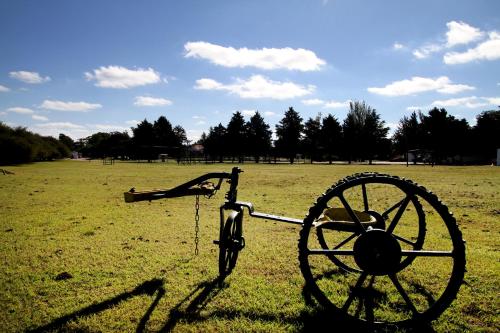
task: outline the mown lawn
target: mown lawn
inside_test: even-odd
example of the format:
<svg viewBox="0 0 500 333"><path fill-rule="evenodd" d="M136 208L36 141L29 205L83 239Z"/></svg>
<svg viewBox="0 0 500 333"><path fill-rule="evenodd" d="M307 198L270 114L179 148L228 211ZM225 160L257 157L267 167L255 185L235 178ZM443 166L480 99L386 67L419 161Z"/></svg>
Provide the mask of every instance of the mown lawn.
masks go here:
<svg viewBox="0 0 500 333"><path fill-rule="evenodd" d="M99 162L63 161L4 167L15 174L0 176L0 331L5 332L33 330L93 332L194 331L307 331L321 323L335 329L335 322L317 310L314 302L303 288L304 280L299 269L297 243L301 227L245 217L244 227L246 247L240 254L236 268L222 285L216 283L218 247L211 242L218 237L218 208L222 202L227 186L211 199L201 199L200 254L194 256L194 197L187 197L129 204L123 202L123 192L134 186L139 190L170 187L210 171L230 171L233 165L184 165L153 163L118 163L104 166ZM339 179L356 172L373 171L392 174L411 179L431 190L453 211L467 244L467 273L457 299L429 328L438 332L471 331L497 332L500 328L498 321L500 286L499 224L500 212L500 167L481 167L329 165L266 165L244 164L239 187L239 200L252 202L258 210L275 214L303 218L318 196Z"/></svg>

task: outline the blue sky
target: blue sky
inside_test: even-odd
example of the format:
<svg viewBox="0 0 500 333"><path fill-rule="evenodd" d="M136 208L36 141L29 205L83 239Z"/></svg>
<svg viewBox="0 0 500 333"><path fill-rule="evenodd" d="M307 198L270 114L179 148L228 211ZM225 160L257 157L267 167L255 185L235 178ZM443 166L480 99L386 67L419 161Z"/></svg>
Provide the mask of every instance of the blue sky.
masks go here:
<svg viewBox="0 0 500 333"><path fill-rule="evenodd" d="M76 139L101 131L124 131L145 118L153 122L162 114L174 124L183 126L192 140L220 122L225 125L236 110L243 112L247 118L257 109L273 129L289 106L293 106L305 120L318 114L334 114L341 122L346 114L349 100L363 100L378 111L383 119L393 128L401 118L415 108L426 111L435 106L444 107L452 114L474 124L475 116L483 110L497 109L500 99L500 0L448 1L342 1L338 0L268 1L17 1L0 0L0 121L12 126L22 126L44 135L66 134Z"/></svg>

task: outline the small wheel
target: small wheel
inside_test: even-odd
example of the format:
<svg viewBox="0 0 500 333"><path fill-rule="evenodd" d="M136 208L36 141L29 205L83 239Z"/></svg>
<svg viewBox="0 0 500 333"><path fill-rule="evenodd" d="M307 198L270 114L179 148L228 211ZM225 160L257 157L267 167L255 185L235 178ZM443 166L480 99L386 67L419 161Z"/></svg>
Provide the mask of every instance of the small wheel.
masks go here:
<svg viewBox="0 0 500 333"><path fill-rule="evenodd" d="M229 215L224 225L224 226L219 243L219 276L224 277L230 274L232 270L235 266L237 261L239 251L243 249L246 244L242 235L242 226L243 212L241 211L232 211Z"/></svg>
<svg viewBox="0 0 500 333"><path fill-rule="evenodd" d="M465 271L465 247L454 217L435 195L412 182L395 177L373 173L364 173L348 177L340 181L323 194L310 209L300 234L299 245L299 257L300 267L308 288L321 305L342 317L376 325L422 323L435 319L449 306L458 293ZM339 228L335 221L322 226L319 222L330 207L339 207L349 215L351 224ZM371 214L377 223L371 227L358 216L359 211ZM379 218L384 220L383 226ZM318 224L321 230L318 234Z"/></svg>

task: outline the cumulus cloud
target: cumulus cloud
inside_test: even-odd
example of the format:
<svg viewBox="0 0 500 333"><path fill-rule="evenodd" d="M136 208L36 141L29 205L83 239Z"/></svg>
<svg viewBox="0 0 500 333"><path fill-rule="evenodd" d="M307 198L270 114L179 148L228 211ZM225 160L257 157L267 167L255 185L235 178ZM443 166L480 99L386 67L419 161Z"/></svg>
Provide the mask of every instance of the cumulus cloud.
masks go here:
<svg viewBox="0 0 500 333"><path fill-rule="evenodd" d="M442 77L435 78L413 77L409 79L394 82L389 84L384 87L371 87L367 89L369 92L380 95L389 96L400 96L409 95L431 91L435 91L446 94L452 94L475 89L475 87L462 84L453 84L449 78L445 76L440 76Z"/></svg>
<svg viewBox="0 0 500 333"><path fill-rule="evenodd" d="M351 100L347 100L342 102L343 101L335 101L331 100L333 101L326 102L324 106L326 108L342 108L349 107L349 102L350 104Z"/></svg>
<svg viewBox="0 0 500 333"><path fill-rule="evenodd" d="M190 58L199 58L208 60L214 64L226 67L254 67L266 70L282 69L304 71L313 71L320 70L327 62L317 57L313 51L300 48L298 49L288 48L269 48L255 49L226 47L201 41L197 42L189 42L184 45L186 52L185 57Z"/></svg>
<svg viewBox="0 0 500 333"><path fill-rule="evenodd" d="M311 106L320 105L324 105L325 102L323 100L319 99L306 99L301 101L304 105Z"/></svg>
<svg viewBox="0 0 500 333"><path fill-rule="evenodd" d="M437 43L428 43L414 50L413 55L418 59L424 59L435 53L461 45L468 44L472 42L476 42L484 38L486 34L478 28L472 26L462 21L451 21L446 24L448 29L446 33L446 42L442 41ZM455 60L455 58L460 58L462 53L449 52L445 54L444 59L445 63L453 63L461 60ZM470 54L467 55L462 56L466 58L473 56ZM472 60L464 61L465 63Z"/></svg>
<svg viewBox="0 0 500 333"><path fill-rule="evenodd" d="M8 108L7 111L10 112L21 114L34 114L34 111L32 109L21 107L10 107L12 108Z"/></svg>
<svg viewBox="0 0 500 333"><path fill-rule="evenodd" d="M480 39L484 36L484 32L477 28L473 27L466 23L461 21L457 22L455 21L451 21L446 24L448 28L446 35L447 39L446 47L451 47L462 44L467 44L471 42L476 41Z"/></svg>
<svg viewBox="0 0 500 333"><path fill-rule="evenodd" d="M0 86L0 92L9 92L10 90L8 87L1 85Z"/></svg>
<svg viewBox="0 0 500 333"><path fill-rule="evenodd" d="M127 120L129 121L125 121L125 124L132 126L135 126L141 122L137 120Z"/></svg>
<svg viewBox="0 0 500 333"><path fill-rule="evenodd" d="M480 43L475 47L471 48L464 52L449 52L444 55L443 59L445 63L450 65L461 64L470 62L474 61L487 60L495 60L500 59L500 32L495 31L488 34L488 40Z"/></svg>
<svg viewBox="0 0 500 333"><path fill-rule="evenodd" d="M255 115L256 111L257 110L242 110L241 113L245 116L250 116L250 117L254 115Z"/></svg>
<svg viewBox="0 0 500 333"><path fill-rule="evenodd" d="M443 107L459 107L474 108L485 107L491 105L498 105L500 102L500 97L481 97L471 96L469 97L458 98L443 100L437 100L432 103L432 106Z"/></svg>
<svg viewBox="0 0 500 333"><path fill-rule="evenodd" d="M100 68L93 70L93 73L87 72L86 71L85 76L88 81L96 80L95 86L105 88L124 89L151 84L159 83L161 80L160 74L151 68L145 69L139 68L134 70L119 66L111 66L105 67L101 66Z"/></svg>
<svg viewBox="0 0 500 333"><path fill-rule="evenodd" d="M84 129L85 127L81 125L79 125L69 122L51 122L47 123L39 124L34 125L39 128L56 129Z"/></svg>
<svg viewBox="0 0 500 333"><path fill-rule="evenodd" d="M121 125L103 124L89 124L88 127L98 130L98 131L111 132L119 131L120 132L129 131L130 129L129 127L119 126Z"/></svg>
<svg viewBox="0 0 500 333"><path fill-rule="evenodd" d="M172 104L172 101L162 98L157 98L145 96L139 96L135 98L135 100L134 105L139 106L167 106Z"/></svg>
<svg viewBox="0 0 500 333"><path fill-rule="evenodd" d="M396 42L393 45L393 49L396 50L401 50L405 48L405 46L403 44Z"/></svg>
<svg viewBox="0 0 500 333"><path fill-rule="evenodd" d="M440 51L444 49L442 45L434 44L427 44L417 49L412 52L416 59L423 59L427 58L432 54Z"/></svg>
<svg viewBox="0 0 500 333"><path fill-rule="evenodd" d="M315 86L311 85L305 86L293 83L294 82L285 82L273 81L261 75L254 75L246 80L237 78L233 84L223 84L211 79L203 78L196 81L195 89L202 90L218 90L227 91L242 98L249 99L268 98L281 100L304 96L310 94L315 90Z"/></svg>
<svg viewBox="0 0 500 333"><path fill-rule="evenodd" d="M300 101L305 105L312 106L321 106L324 108L341 108L348 107L351 100L341 101L337 101L333 100L329 101L325 101L320 99L308 99Z"/></svg>
<svg viewBox="0 0 500 333"><path fill-rule="evenodd" d="M47 121L50 120L46 117L41 115L35 115L37 114L33 115L32 114L32 119L39 121Z"/></svg>
<svg viewBox="0 0 500 333"><path fill-rule="evenodd" d="M36 72L22 71L13 71L9 73L9 76L14 79L30 84L39 84L50 81L52 79L48 76L44 77L40 76L40 74Z"/></svg>
<svg viewBox="0 0 500 333"><path fill-rule="evenodd" d="M96 109L103 107L101 104L95 104L84 102L67 102L55 100L44 100L40 107L44 109L59 111L80 112L85 112Z"/></svg>

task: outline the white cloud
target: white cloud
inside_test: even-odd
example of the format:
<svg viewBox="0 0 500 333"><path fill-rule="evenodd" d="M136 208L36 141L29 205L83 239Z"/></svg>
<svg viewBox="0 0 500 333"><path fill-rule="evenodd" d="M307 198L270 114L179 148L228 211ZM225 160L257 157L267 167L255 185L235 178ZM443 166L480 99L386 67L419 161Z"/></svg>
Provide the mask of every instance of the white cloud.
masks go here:
<svg viewBox="0 0 500 333"><path fill-rule="evenodd" d="M332 100L332 101L327 102L324 104L324 108L342 108L349 107L349 102L350 104L351 100L347 100L342 102L338 101L336 101Z"/></svg>
<svg viewBox="0 0 500 333"><path fill-rule="evenodd" d="M13 71L9 73L10 77L23 82L25 83L34 84L38 84L50 81L52 79L48 76L44 77L40 76L40 74L36 72L22 71Z"/></svg>
<svg viewBox="0 0 500 333"><path fill-rule="evenodd" d="M351 100L347 100L342 102L333 100L329 101L325 101L320 99L307 99L301 101L304 105L313 106L317 106L321 105L324 108L341 108L348 107Z"/></svg>
<svg viewBox="0 0 500 333"><path fill-rule="evenodd" d="M127 120L129 121L125 121L125 124L132 126L135 126L141 122L137 120Z"/></svg>
<svg viewBox="0 0 500 333"><path fill-rule="evenodd" d="M88 127L93 128L99 131L112 132L117 131L121 132L128 131L131 129L129 127L119 126L120 125L102 124L89 124Z"/></svg>
<svg viewBox="0 0 500 333"><path fill-rule="evenodd" d="M475 87L461 84L453 84L449 78L445 76L442 76L435 79L434 78L414 77L408 80L396 81L387 85L384 87L371 87L366 90L372 93L387 96L401 96L415 94L423 92L434 91L447 94L452 94L475 89Z"/></svg>
<svg viewBox="0 0 500 333"><path fill-rule="evenodd" d="M263 98L268 98L281 100L304 96L310 94L315 90L315 86L311 85L305 86L289 82L285 82L273 81L261 75L253 75L248 80L236 79L235 83L225 85L211 79L204 78L196 81L195 89L204 90L223 90L239 96L242 98L254 99Z"/></svg>
<svg viewBox="0 0 500 333"><path fill-rule="evenodd" d="M39 121L46 121L50 120L48 118L44 116L38 115L34 114L36 115L32 115L32 119Z"/></svg>
<svg viewBox="0 0 500 333"><path fill-rule="evenodd" d="M493 31L489 33L489 39L479 44L475 47L468 50L464 52L449 52L444 55L443 59L445 63L450 65L467 63L469 62L483 60L495 60L500 59L500 32Z"/></svg>
<svg viewBox="0 0 500 333"><path fill-rule="evenodd" d="M1 111L0 112L0 116L4 116L7 115L7 112Z"/></svg>
<svg viewBox="0 0 500 333"><path fill-rule="evenodd" d="M393 49L396 50L401 50L405 48L405 46L403 44L396 42L393 45Z"/></svg>
<svg viewBox="0 0 500 333"><path fill-rule="evenodd" d="M217 65L228 67L254 67L265 70L282 69L304 71L316 71L327 63L323 60L318 58L314 52L306 49L279 48L271 48L255 49L226 47L206 42L198 41L200 42L189 42L184 45L186 52L185 57L199 58L206 59Z"/></svg>
<svg viewBox="0 0 500 333"><path fill-rule="evenodd" d="M1 85L0 86L0 92L9 92L10 90L8 87Z"/></svg>
<svg viewBox="0 0 500 333"><path fill-rule="evenodd" d="M413 55L418 59L423 59L427 58L433 53L439 52L443 49L443 45L433 44L427 44L413 51Z"/></svg>
<svg viewBox="0 0 500 333"><path fill-rule="evenodd" d="M204 131L203 130L193 129L187 129L186 132L187 139L192 142L195 142L199 140L201 136Z"/></svg>
<svg viewBox="0 0 500 333"><path fill-rule="evenodd" d="M193 118L191 119L200 120L204 120L207 118L204 116L195 115L191 117Z"/></svg>
<svg viewBox="0 0 500 333"><path fill-rule="evenodd" d="M59 111L80 112L85 112L96 109L103 107L101 104L95 104L84 102L67 102L55 100L44 100L40 107L44 109Z"/></svg>
<svg viewBox="0 0 500 333"><path fill-rule="evenodd" d="M451 21L447 23L448 30L446 34L447 40L446 46L451 47L462 44L466 44L480 39L484 36L484 32L477 28L471 26L466 23L462 22Z"/></svg>
<svg viewBox="0 0 500 333"><path fill-rule="evenodd" d="M409 106L405 109L408 111L418 111L423 109L427 107L417 106Z"/></svg>
<svg viewBox="0 0 500 333"><path fill-rule="evenodd" d="M244 116L248 116L252 117L254 114L255 116L256 110L242 110L241 112Z"/></svg>
<svg viewBox="0 0 500 333"><path fill-rule="evenodd" d="M480 97L472 96L470 97L456 98L452 99L442 100L437 100L432 103L432 106L443 107L458 107L475 108L484 107L490 105L496 105L500 103L500 98L492 97L494 98L488 97Z"/></svg>
<svg viewBox="0 0 500 333"><path fill-rule="evenodd" d="M301 100L302 104L309 106L322 105L324 105L325 102L323 100L319 99L307 99L305 100Z"/></svg>
<svg viewBox="0 0 500 333"><path fill-rule="evenodd" d="M482 97L486 100L487 100L489 104L494 105L498 105L496 106L500 105L500 97L492 97L494 98L488 97Z"/></svg>
<svg viewBox="0 0 500 333"><path fill-rule="evenodd" d="M270 111L266 111L265 113L264 111L264 115L270 117L274 116L277 114L274 112Z"/></svg>
<svg viewBox="0 0 500 333"><path fill-rule="evenodd" d="M202 125L206 124L206 121L202 120L200 120L196 122L195 125L199 126Z"/></svg>
<svg viewBox="0 0 500 333"><path fill-rule="evenodd" d="M7 109L8 112L12 112L20 114L34 114L34 111L32 109L21 107L12 107Z"/></svg>
<svg viewBox="0 0 500 333"><path fill-rule="evenodd" d="M96 81L95 86L106 88L124 89L151 84L159 83L161 81L160 74L151 68L145 69L139 68L135 70L119 66L112 66L104 67L102 66L98 69L94 69L93 74L87 71L85 74L86 79L90 81L95 80Z"/></svg>
<svg viewBox="0 0 500 333"><path fill-rule="evenodd" d="M139 96L135 98L135 100L134 105L139 106L167 106L172 104L172 101L162 98L157 98L145 96Z"/></svg>
<svg viewBox="0 0 500 333"><path fill-rule="evenodd" d="M85 127L81 125L79 125L69 122L51 122L47 123L39 124L34 125L39 128L58 129L84 129Z"/></svg>

